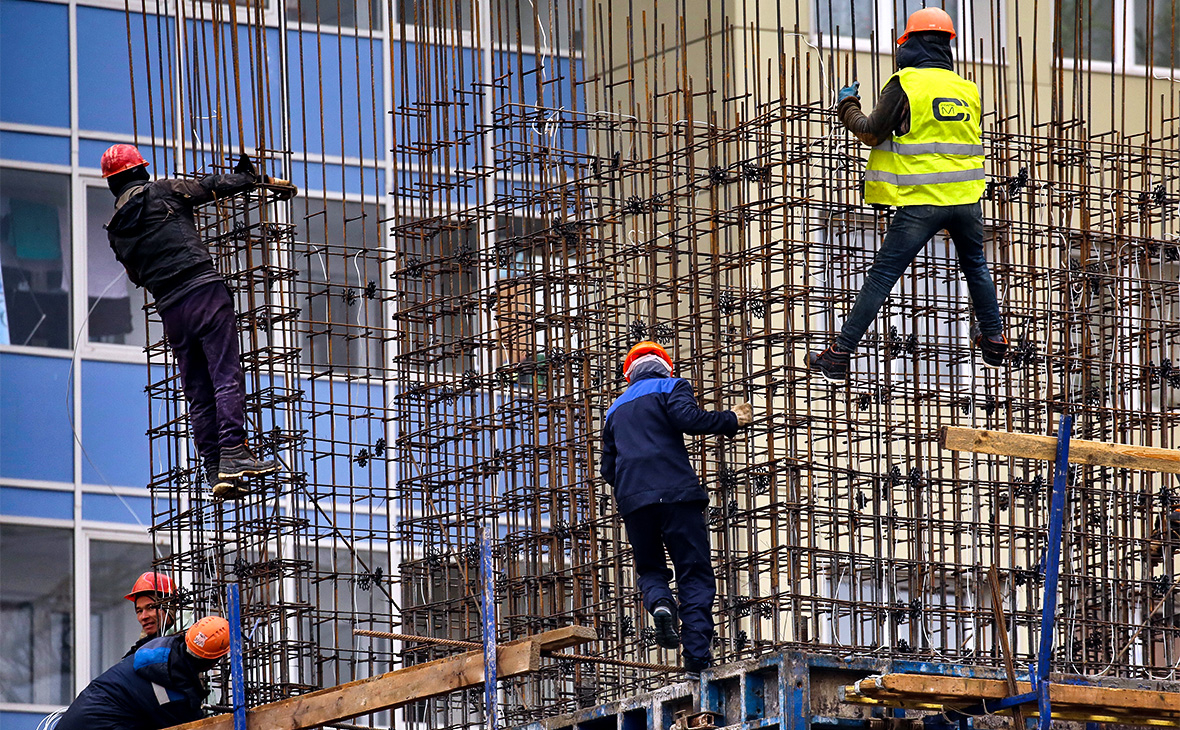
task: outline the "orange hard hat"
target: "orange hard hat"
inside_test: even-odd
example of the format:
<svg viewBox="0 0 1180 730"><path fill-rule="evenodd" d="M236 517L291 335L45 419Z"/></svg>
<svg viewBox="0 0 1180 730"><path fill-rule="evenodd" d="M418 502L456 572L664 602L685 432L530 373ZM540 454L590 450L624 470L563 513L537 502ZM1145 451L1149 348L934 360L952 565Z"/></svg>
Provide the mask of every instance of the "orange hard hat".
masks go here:
<svg viewBox="0 0 1180 730"><path fill-rule="evenodd" d="M230 650L230 631L229 622L223 617L214 615L201 618L186 631L186 645L190 653L199 658L211 660L219 659L227 654Z"/></svg>
<svg viewBox="0 0 1180 730"><path fill-rule="evenodd" d="M673 363L667 351L659 344L653 341L641 341L632 347L627 354L623 364L624 374L629 383L631 366L635 361L644 356L653 354L659 357L667 363L670 374L673 369Z"/></svg>
<svg viewBox="0 0 1180 730"><path fill-rule="evenodd" d="M951 16L944 9L937 7L930 7L917 10L909 16L905 30L897 41L900 46L908 40L910 34L916 32L936 31L949 33L950 38L954 40L956 36Z"/></svg>
<svg viewBox="0 0 1180 730"><path fill-rule="evenodd" d="M150 571L142 574L135 582L130 593L125 596L126 600L135 601L140 595L149 594L170 594L174 592L174 586L170 577L165 574Z"/></svg>
<svg viewBox="0 0 1180 730"><path fill-rule="evenodd" d="M108 148L101 157L101 171L103 179L139 166L145 166L149 164L134 145L126 144L117 144Z"/></svg>

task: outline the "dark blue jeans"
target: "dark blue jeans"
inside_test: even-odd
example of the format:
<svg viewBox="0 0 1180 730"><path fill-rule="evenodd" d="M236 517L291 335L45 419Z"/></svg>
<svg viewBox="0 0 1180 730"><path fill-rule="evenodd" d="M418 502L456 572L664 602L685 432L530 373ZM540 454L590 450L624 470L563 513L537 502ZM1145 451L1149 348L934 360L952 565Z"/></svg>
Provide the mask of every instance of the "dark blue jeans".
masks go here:
<svg viewBox="0 0 1180 730"><path fill-rule="evenodd" d="M642 594L644 606L650 613L657 602L667 599L678 605L678 612L681 623L681 639L685 657L707 662L712 661L711 646L714 630L712 607L716 592L716 582L711 560L709 536L705 516L706 502L696 501L683 503L662 503L645 506L623 516L629 540L632 546L638 587ZM674 574L666 565L665 547L674 567L679 601L674 598L668 584Z"/></svg>
<svg viewBox="0 0 1180 730"><path fill-rule="evenodd" d="M994 286L983 251L983 222L980 202L954 206L919 205L898 208L854 304L835 342L842 351L855 352L860 341L872 323L885 300L910 263L939 230L947 230L956 248L959 266L964 275L977 320L984 335L1002 334L1003 327Z"/></svg>
<svg viewBox="0 0 1180 730"><path fill-rule="evenodd" d="M245 416L245 385L241 366L235 314L231 297L224 283L214 282L196 289L161 313L165 333L176 359L189 409L189 416L198 454L205 463L216 463L222 446L240 445L246 441Z"/></svg>

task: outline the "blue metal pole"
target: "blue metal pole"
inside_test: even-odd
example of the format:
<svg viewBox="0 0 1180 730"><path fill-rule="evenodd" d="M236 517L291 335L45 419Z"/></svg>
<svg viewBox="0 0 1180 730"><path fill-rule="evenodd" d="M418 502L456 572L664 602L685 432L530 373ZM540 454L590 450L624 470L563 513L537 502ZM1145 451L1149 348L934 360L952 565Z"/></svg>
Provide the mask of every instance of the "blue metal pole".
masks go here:
<svg viewBox="0 0 1180 730"><path fill-rule="evenodd" d="M479 530L480 548L480 571L483 579L481 615L484 661L486 730L498 730L497 657L494 582L490 531L484 526Z"/></svg>
<svg viewBox="0 0 1180 730"><path fill-rule="evenodd" d="M241 623L240 592L239 585L235 582L227 584L227 608L230 633L230 660L234 730L247 730L243 656L243 645Z"/></svg>
<svg viewBox="0 0 1180 730"><path fill-rule="evenodd" d="M1064 513L1067 484L1069 448L1073 421L1072 415L1063 415L1059 422L1058 435L1049 520L1049 537L1045 555L1045 582L1041 626L1041 637L1036 670L1039 717L1038 730L1049 730L1051 723L1050 690L1049 675L1052 657L1056 610L1057 606L1060 562L1062 550Z"/></svg>

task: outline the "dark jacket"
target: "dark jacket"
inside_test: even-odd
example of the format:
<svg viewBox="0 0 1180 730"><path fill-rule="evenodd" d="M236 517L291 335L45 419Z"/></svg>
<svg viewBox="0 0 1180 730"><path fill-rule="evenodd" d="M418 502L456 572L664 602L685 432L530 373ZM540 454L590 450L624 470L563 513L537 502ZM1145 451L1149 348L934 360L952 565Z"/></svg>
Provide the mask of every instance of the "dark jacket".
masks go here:
<svg viewBox="0 0 1180 730"><path fill-rule="evenodd" d="M850 97L841 102L837 109L838 117L847 129L866 145L876 146L894 136L902 136L910 131L910 112L908 99L897 77L893 76L886 83L871 114L867 117L862 112L859 99ZM904 45L897 49L898 68L940 68L954 70L949 35L941 32L923 32L913 34Z"/></svg>
<svg viewBox="0 0 1180 730"><path fill-rule="evenodd" d="M197 206L250 189L255 184L256 176L248 174L209 175L199 181L180 179L162 179L144 183L136 181L119 192L114 215L106 227L110 244L118 261L125 267L132 282L147 289L156 301L158 309L163 310L197 287L221 279L214 268L212 259L196 228L193 210Z"/></svg>
<svg viewBox="0 0 1180 730"><path fill-rule="evenodd" d="M733 435L738 431L737 416L731 411L705 411L698 406L691 384L684 379L668 377L660 373L647 372L634 374L632 383L607 411L603 433L603 445L600 474L613 488L619 512L625 515L650 504L707 501L707 494L690 462L683 435L711 434Z"/></svg>
<svg viewBox="0 0 1180 730"><path fill-rule="evenodd" d="M200 719L204 716L201 706L207 693L201 682L200 675L210 665L193 657L187 652L183 633L152 640L93 680L72 703L56 726L56 730L156 730Z"/></svg>

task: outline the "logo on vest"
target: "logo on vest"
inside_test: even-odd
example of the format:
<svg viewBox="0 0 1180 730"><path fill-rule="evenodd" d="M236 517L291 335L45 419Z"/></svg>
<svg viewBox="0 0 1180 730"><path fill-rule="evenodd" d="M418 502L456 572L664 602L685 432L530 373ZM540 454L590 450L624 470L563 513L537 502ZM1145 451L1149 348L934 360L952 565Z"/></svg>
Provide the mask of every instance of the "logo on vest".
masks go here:
<svg viewBox="0 0 1180 730"><path fill-rule="evenodd" d="M943 97L939 97L932 100L933 117L939 121L967 121L971 118L968 112L969 107L967 103L960 99Z"/></svg>

